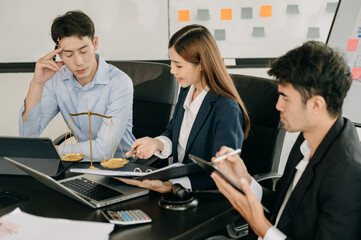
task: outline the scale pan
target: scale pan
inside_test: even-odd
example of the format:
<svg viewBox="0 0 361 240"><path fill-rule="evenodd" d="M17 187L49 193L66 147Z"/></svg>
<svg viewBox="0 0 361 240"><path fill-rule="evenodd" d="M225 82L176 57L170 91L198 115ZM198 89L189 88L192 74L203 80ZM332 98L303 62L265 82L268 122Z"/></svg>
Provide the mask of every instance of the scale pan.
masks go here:
<svg viewBox="0 0 361 240"><path fill-rule="evenodd" d="M110 158L112 159L108 159L101 162L100 165L105 168L120 168L124 166L124 165L128 163L128 160L124 158Z"/></svg>
<svg viewBox="0 0 361 240"><path fill-rule="evenodd" d="M66 153L68 154L63 154L60 156L62 161L69 162L76 162L84 159L85 157L85 155L80 153Z"/></svg>

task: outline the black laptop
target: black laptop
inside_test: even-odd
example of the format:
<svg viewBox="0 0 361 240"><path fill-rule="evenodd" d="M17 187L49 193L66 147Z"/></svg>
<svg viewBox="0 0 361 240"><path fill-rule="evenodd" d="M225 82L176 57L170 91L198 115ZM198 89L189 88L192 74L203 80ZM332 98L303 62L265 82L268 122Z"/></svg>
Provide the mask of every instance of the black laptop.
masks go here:
<svg viewBox="0 0 361 240"><path fill-rule="evenodd" d="M98 175L84 174L56 181L52 178L30 167L20 163L8 157L3 157L4 160L23 170L37 180L50 188L51 188L92 208L99 208L145 195L149 193L149 189L144 189L123 183L113 178Z"/></svg>
<svg viewBox="0 0 361 240"><path fill-rule="evenodd" d="M4 157L9 157L21 163L45 174L52 177L56 177L67 169L62 162L58 153L53 143L50 138L36 137L16 137L0 136L0 174L21 175L28 175L23 171L15 166L8 161L4 160Z"/></svg>

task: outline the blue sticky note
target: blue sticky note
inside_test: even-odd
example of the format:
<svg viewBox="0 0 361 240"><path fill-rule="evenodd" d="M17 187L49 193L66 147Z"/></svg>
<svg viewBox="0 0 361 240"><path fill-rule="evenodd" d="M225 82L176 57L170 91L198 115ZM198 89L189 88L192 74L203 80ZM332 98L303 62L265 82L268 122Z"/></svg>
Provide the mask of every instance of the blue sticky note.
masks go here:
<svg viewBox="0 0 361 240"><path fill-rule="evenodd" d="M197 14L197 19L200 20L209 20L210 18L209 14L209 10L207 9L198 9Z"/></svg>
<svg viewBox="0 0 361 240"><path fill-rule="evenodd" d="M361 67L361 55L358 55L356 59L355 66L356 67Z"/></svg>
<svg viewBox="0 0 361 240"><path fill-rule="evenodd" d="M225 29L215 29L214 32L214 37L216 41L222 41L226 40L225 31Z"/></svg>
<svg viewBox="0 0 361 240"><path fill-rule="evenodd" d="M320 32L318 27L309 27L308 30L307 37L310 39L320 38Z"/></svg>
<svg viewBox="0 0 361 240"><path fill-rule="evenodd" d="M253 12L252 7L242 7L241 10L241 19L252 19L253 17Z"/></svg>
<svg viewBox="0 0 361 240"><path fill-rule="evenodd" d="M297 4L293 5L287 5L287 10L286 10L288 14L299 14L299 8Z"/></svg>
<svg viewBox="0 0 361 240"><path fill-rule="evenodd" d="M253 28L252 36L255 37L264 37L265 35L265 31L264 27L253 27Z"/></svg>
<svg viewBox="0 0 361 240"><path fill-rule="evenodd" d="M336 11L338 4L337 2L328 2L326 6L326 11L330 13L334 13Z"/></svg>

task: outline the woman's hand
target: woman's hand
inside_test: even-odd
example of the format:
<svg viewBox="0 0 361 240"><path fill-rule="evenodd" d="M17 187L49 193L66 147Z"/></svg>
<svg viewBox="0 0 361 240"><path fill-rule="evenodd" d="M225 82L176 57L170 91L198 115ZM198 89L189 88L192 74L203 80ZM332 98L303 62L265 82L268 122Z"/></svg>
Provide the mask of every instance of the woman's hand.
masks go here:
<svg viewBox="0 0 361 240"><path fill-rule="evenodd" d="M131 147L133 150L128 151L125 155L129 156L133 154L142 159L147 159L151 157L157 151L163 151L164 146L163 143L156 139L148 137L144 137L139 139L138 139L133 143Z"/></svg>
<svg viewBox="0 0 361 240"><path fill-rule="evenodd" d="M171 191L172 183L169 181L165 182L158 180L140 180L121 178L115 177L115 179L119 180L127 184L132 185L139 187L144 188L155 191L161 193L166 193Z"/></svg>

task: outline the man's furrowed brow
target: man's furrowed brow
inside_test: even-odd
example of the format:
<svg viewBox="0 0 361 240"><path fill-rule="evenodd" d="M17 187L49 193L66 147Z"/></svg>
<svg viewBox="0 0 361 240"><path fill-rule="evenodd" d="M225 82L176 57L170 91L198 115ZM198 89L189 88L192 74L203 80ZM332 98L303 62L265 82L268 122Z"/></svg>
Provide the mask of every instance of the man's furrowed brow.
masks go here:
<svg viewBox="0 0 361 240"><path fill-rule="evenodd" d="M76 51L82 50L83 49L89 46L88 45L88 44L85 45L75 50ZM68 50L64 49L61 51L66 52L74 52L74 50Z"/></svg>

